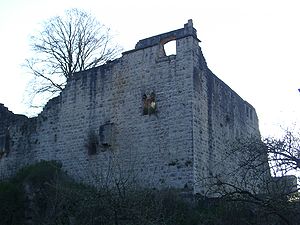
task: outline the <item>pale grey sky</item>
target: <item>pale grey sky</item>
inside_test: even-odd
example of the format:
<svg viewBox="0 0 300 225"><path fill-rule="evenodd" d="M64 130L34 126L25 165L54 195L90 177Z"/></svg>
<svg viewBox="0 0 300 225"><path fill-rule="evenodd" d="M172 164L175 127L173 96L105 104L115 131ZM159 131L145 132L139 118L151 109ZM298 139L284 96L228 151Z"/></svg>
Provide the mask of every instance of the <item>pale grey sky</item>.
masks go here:
<svg viewBox="0 0 300 225"><path fill-rule="evenodd" d="M300 4L298 0L188 0L183 1L159 0L145 1L139 0L104 0L0 0L0 40L1 46L0 63L1 67L0 84L0 102L5 104L10 110L16 113L27 113L26 105L22 102L25 88L28 77L21 65L26 57L30 56L29 47L29 35L39 28L39 23L50 17L62 13L67 8L78 7L90 11L104 24L111 28L116 35L116 40L127 50L133 49L135 44L138 40L164 32L183 27L188 19L193 19L194 25L198 32L198 38L202 41L200 44L210 69L243 98L255 107L259 117L261 131L264 136L272 135L278 131L279 127L291 127L295 123L300 127L300 94L297 90L300 86L300 31L299 27L300 19Z"/></svg>

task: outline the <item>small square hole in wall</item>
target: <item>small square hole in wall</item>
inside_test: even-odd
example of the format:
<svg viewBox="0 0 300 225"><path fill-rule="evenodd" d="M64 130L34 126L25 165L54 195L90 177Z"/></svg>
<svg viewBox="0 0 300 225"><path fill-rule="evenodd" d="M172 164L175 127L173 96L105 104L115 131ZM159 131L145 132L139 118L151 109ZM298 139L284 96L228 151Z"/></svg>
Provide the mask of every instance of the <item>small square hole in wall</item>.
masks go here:
<svg viewBox="0 0 300 225"><path fill-rule="evenodd" d="M143 115L148 115L155 114L157 111L156 97L153 91L152 93L148 95L146 94L143 95Z"/></svg>

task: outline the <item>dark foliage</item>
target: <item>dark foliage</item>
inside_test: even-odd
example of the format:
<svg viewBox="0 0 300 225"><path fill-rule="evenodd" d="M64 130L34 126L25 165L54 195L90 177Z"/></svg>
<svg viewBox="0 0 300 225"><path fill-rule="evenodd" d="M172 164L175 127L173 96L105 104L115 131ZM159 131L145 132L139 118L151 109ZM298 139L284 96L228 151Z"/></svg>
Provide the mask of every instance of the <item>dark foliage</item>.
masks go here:
<svg viewBox="0 0 300 225"><path fill-rule="evenodd" d="M74 182L62 171L59 163L53 161L49 162L44 161L34 165L26 167L17 174L16 177L9 181L0 183L0 205L1 225L18 225L29 223L39 225L61 225L65 224L80 225L172 225L233 225L248 224L254 225L258 224L271 225L276 225L279 220L271 214L267 216L261 208L250 202L240 201L233 201L229 198L210 199L201 197L182 197L182 193L178 190L158 190L140 189L128 187L119 192L111 188L96 189L92 187ZM293 221L297 219L297 216L287 213L285 216ZM299 203L295 200L291 205L295 208L299 207ZM297 224L292 222L288 224Z"/></svg>
<svg viewBox="0 0 300 225"><path fill-rule="evenodd" d="M24 195L22 191L19 186L9 182L2 182L0 185L0 222L1 225L22 225L24 221Z"/></svg>

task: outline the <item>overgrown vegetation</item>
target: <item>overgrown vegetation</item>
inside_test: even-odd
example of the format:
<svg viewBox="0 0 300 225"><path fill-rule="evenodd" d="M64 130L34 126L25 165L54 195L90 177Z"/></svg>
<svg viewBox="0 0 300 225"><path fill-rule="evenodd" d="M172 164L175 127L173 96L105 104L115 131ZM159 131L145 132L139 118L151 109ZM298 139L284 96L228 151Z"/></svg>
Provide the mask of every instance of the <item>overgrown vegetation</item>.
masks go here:
<svg viewBox="0 0 300 225"><path fill-rule="evenodd" d="M259 224L287 224L285 225L299 224L299 213L300 209L299 200L299 186L298 186L300 179L299 175L300 165L300 135L290 131L286 131L283 137L278 139L274 138L268 138L264 140L257 138L250 138L238 140L227 148L224 160L236 162L235 166L231 165L220 173L213 174L209 177L204 178L207 185L208 193L216 196L229 202L237 202L246 205L252 205L251 211L263 218L268 218ZM258 223L249 223L253 225Z"/></svg>
<svg viewBox="0 0 300 225"><path fill-rule="evenodd" d="M126 177L120 177L111 170L106 184L97 189L87 185L76 183L63 171L60 163L53 161L44 161L25 167L11 179L0 183L0 225L21 225L25 224L42 225L61 225L65 224L76 225L242 225L277 225L281 224L292 225L299 225L300 218L299 214L300 208L299 194L297 186L292 185L296 177L291 176L281 177L274 177L276 175L287 175L292 169L299 171L299 140L290 131L280 140L268 140L264 142L249 139L237 142L227 153L230 160L239 157L237 166L231 171L227 171L228 177L214 176L208 178L210 187L207 192L213 191L210 196L218 196L218 198L209 198L198 195L185 195L179 190L170 189L164 190L145 189L137 186ZM273 177L269 175L273 172Z"/></svg>
<svg viewBox="0 0 300 225"><path fill-rule="evenodd" d="M8 181L0 183L0 205L1 225L18 225L25 224L48 225L61 225L65 224L82 225L164 225L226 225L257 224L272 225L276 223L278 219L270 214L266 216L260 208L251 203L240 201L233 201L229 198L209 199L203 197L183 198L179 191L173 190L167 190L131 189L123 189L103 188L98 190L92 187L74 182L62 171L59 163L51 161L49 162L44 161L33 165L29 166L20 171L14 178ZM284 215L292 221L296 221L294 215ZM299 207L298 203L294 203L294 207ZM297 224L291 222L288 224Z"/></svg>
<svg viewBox="0 0 300 225"><path fill-rule="evenodd" d="M0 184L0 216L1 214L0 224L15 224L13 225L23 224L24 216L24 201L23 197L24 197L23 193L19 186L11 182L3 182L1 183Z"/></svg>

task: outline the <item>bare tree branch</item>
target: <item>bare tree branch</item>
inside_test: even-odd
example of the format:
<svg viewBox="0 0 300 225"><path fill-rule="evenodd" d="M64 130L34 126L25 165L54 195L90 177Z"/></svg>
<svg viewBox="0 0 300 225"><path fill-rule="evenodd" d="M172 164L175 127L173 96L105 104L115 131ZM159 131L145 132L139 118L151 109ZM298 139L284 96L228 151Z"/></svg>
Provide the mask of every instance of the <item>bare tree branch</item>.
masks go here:
<svg viewBox="0 0 300 225"><path fill-rule="evenodd" d="M212 195L224 198L229 201L238 201L253 204L261 209L266 215L269 214L275 215L286 224L295 224L290 222L298 212L299 206L299 188L297 185L297 178L300 182L299 172L300 166L300 137L287 130L285 134L281 139L269 138L264 140L248 138L248 139L240 140L228 147L226 159L237 163L224 174L212 174L211 177L206 177L203 183L208 185L208 196Z"/></svg>
<svg viewBox="0 0 300 225"><path fill-rule="evenodd" d="M45 22L43 30L32 36L31 40L32 42L31 46L34 53L33 57L25 60L25 66L35 78L35 89L30 88L29 92L35 92L32 96L46 95L45 102L51 97L53 97L53 93L59 93L65 86L68 79L72 77L75 72L81 71L101 65L105 63L109 60L115 59L121 52L121 48L117 45L113 43L110 30L98 22L97 19L90 14L82 10L76 9L66 10L65 15L51 18ZM31 103L36 102L32 98ZM48 92L52 93L49 97Z"/></svg>

